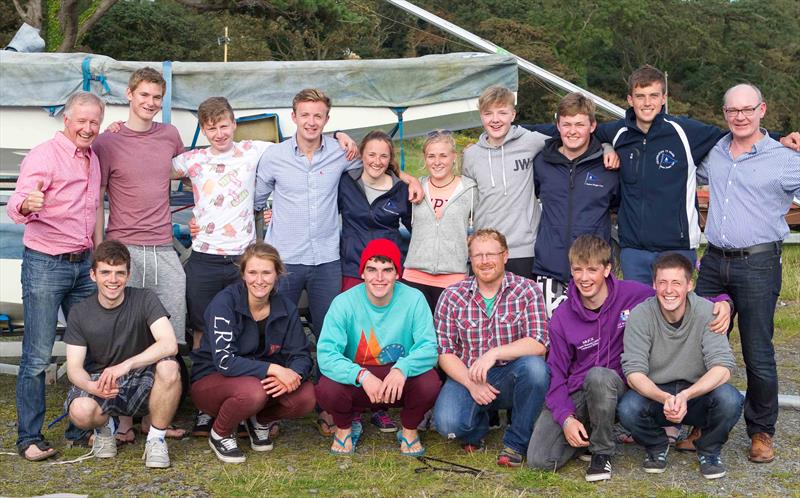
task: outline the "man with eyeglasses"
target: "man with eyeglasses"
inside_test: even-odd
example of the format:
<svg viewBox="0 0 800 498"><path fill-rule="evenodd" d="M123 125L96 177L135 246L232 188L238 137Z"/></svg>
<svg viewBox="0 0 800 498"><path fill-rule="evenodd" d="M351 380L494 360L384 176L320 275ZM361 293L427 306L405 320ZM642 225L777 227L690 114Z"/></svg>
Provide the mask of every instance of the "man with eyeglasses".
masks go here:
<svg viewBox="0 0 800 498"><path fill-rule="evenodd" d="M514 415L503 436L504 447L497 459L498 466L519 467L526 452L534 422L541 411L549 381L549 372L544 360L548 345L548 325L542 293L533 281L504 270L509 257L506 238L494 228L479 229L469 237L468 245L473 275L445 289L440 298L434 316L439 348L439 365L448 377L437 399L433 416L437 431L449 439L460 439L465 451L472 452L482 447L484 438L489 429L489 410L513 408Z"/></svg>
<svg viewBox="0 0 800 498"><path fill-rule="evenodd" d="M717 142L698 170L698 180L710 186L710 202L706 232L709 245L702 259L697 285L698 294L728 293L739 315L738 322L748 382L744 410L747 432L752 441L748 459L756 463L766 463L774 460L773 439L778 413L778 383L772 338L774 331L774 313L781 286L781 245L789 230L784 215L791 205L793 196L800 196L800 154L785 147L771 138L760 124L767 108L759 88L749 84L740 84L731 88L725 93L723 110L730 132ZM788 138L800 141L800 133L794 132Z"/></svg>
<svg viewBox="0 0 800 498"><path fill-rule="evenodd" d="M619 240L621 248L621 267L624 277L648 284L652 282L651 264L664 252L678 252L687 257L694 265L701 236L696 200L696 187L695 176L697 167L724 133L721 129L692 119L672 116L663 112L667 97L665 76L661 71L646 64L635 71L629 76L627 101L631 107L623 119L599 125L594 133L600 141L612 143L620 158L621 203L619 209ZM800 141L785 136L780 143L800 151Z"/></svg>

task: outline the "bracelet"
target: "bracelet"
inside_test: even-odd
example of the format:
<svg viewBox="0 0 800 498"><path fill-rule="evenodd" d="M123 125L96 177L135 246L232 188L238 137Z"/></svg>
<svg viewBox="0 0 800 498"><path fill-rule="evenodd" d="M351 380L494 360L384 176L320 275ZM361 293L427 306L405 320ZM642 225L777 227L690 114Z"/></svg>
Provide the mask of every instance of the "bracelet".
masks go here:
<svg viewBox="0 0 800 498"><path fill-rule="evenodd" d="M357 386L360 386L363 381L363 380L369 373L369 372L366 368L362 368L360 372L357 375L356 380L355 382Z"/></svg>
<svg viewBox="0 0 800 498"><path fill-rule="evenodd" d="M337 135L340 131L341 130L337 130L333 132L332 136L335 140L337 139Z"/></svg>

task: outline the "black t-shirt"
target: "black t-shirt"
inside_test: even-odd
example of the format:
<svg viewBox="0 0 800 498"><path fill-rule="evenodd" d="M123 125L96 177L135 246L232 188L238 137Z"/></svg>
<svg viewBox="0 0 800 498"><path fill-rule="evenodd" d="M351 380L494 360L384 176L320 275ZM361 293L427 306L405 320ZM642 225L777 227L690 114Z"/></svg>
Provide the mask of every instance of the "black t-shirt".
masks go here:
<svg viewBox="0 0 800 498"><path fill-rule="evenodd" d="M101 306L96 293L73 307L70 311L67 327L64 337L65 344L87 347L87 358L85 368L88 373L99 373L106 368L117 364L142 352L155 342L149 326L162 317L170 317L153 290L146 289L126 287L124 301L114 309L106 309Z"/></svg>

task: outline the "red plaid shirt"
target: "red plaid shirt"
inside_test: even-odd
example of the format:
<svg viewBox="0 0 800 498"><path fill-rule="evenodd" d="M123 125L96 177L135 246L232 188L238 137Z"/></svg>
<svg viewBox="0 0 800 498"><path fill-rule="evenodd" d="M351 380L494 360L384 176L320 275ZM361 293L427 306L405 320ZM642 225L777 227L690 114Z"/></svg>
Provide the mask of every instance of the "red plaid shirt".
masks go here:
<svg viewBox="0 0 800 498"><path fill-rule="evenodd" d="M506 272L494 302L491 315L487 315L486 308L474 277L470 277L445 289L438 302L434 318L438 341L439 354L455 354L469 367L476 360L491 348L511 343L525 337L531 337L545 346L549 345L547 320L543 296L538 286L531 280Z"/></svg>

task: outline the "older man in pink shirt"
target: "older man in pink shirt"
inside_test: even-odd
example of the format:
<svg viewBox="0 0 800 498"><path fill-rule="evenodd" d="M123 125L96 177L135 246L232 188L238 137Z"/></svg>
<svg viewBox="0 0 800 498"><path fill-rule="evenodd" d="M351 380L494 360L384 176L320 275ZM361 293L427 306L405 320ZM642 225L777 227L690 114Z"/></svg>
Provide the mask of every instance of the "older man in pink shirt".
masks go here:
<svg viewBox="0 0 800 498"><path fill-rule="evenodd" d="M54 342L59 306L67 316L71 307L94 292L95 286L90 277L91 254L96 221L103 213L99 197L100 181L99 161L90 147L98 133L104 112L104 102L92 93L78 92L69 97L64 107L64 130L56 134L54 138L32 149L23 161L16 188L7 205L8 216L15 222L25 224L23 242L25 246L22 265L22 282L25 329L23 339L23 348L16 388L16 400L18 420L18 450L23 457L32 461L44 460L57 454L41 434L45 410L45 369L49 363Z"/></svg>

